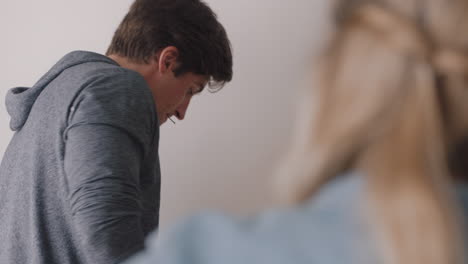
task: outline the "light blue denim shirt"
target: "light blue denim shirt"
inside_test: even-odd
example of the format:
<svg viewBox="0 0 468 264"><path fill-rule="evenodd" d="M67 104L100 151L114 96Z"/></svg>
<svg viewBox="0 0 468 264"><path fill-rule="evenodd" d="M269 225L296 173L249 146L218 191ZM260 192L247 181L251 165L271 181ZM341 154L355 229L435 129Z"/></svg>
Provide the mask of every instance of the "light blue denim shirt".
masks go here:
<svg viewBox="0 0 468 264"><path fill-rule="evenodd" d="M151 264L155 263L174 264L244 264L248 263L257 264L306 264L318 263L335 264L342 263L351 264L378 263L375 245L366 220L362 199L364 183L362 177L352 174L347 174L327 184L318 195L303 204L293 208L286 208L268 211L252 219L239 221L220 214L205 212L184 221L169 232L150 236L145 251L130 259L126 264ZM468 196L465 192L464 197Z"/></svg>

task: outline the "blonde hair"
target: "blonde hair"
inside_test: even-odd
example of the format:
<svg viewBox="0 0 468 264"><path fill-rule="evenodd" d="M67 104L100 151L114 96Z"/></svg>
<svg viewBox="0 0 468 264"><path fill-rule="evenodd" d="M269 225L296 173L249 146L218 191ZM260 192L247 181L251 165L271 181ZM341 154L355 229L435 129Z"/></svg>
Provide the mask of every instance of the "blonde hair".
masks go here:
<svg viewBox="0 0 468 264"><path fill-rule="evenodd" d="M294 202L300 202L311 196L325 183L349 169L357 169L365 177L370 220L381 247L384 264L449 264L462 263L462 252L463 246L457 206L453 194L453 180L448 168L448 154L460 139L468 135L467 79L468 59L464 52L468 47L468 39L463 31L468 24L465 12L468 7L468 1L456 0L417 0L372 1L342 0L337 6L337 27L317 70L318 84L316 88L317 103L313 119L306 129L307 131L292 155L294 171L289 173L282 183L283 197Z"/></svg>

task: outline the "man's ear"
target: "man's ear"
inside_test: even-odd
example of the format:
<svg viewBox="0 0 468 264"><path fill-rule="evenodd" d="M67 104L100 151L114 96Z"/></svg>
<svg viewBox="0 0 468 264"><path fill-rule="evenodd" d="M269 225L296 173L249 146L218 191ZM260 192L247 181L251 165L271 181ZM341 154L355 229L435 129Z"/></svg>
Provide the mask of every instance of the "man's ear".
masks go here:
<svg viewBox="0 0 468 264"><path fill-rule="evenodd" d="M173 46L168 46L160 51L157 58L158 65L158 69L160 73L165 73L168 71L172 71L176 69L178 59L179 55L179 52L177 48Z"/></svg>

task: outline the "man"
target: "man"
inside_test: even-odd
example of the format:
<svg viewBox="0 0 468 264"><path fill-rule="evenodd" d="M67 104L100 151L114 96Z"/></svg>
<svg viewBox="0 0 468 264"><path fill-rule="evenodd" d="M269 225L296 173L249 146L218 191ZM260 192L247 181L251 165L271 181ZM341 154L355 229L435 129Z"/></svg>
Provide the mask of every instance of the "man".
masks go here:
<svg viewBox="0 0 468 264"><path fill-rule="evenodd" d="M90 52L76 51L66 55L31 88L18 87L10 90L6 99L7 109L11 117L10 126L15 133L6 151L0 169L0 263L61 263L117 263L143 248L145 236L158 227L160 187L160 173L158 153L159 126L172 117L183 119L193 95L201 92L206 84L221 86L232 79L232 61L230 45L224 29L208 6L199 0L136 0L118 28L106 56Z"/></svg>

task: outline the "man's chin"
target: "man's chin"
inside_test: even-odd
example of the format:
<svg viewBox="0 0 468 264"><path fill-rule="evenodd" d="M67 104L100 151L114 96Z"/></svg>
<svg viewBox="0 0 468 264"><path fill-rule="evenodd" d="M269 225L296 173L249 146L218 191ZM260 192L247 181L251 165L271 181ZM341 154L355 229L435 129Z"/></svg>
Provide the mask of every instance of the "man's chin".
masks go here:
<svg viewBox="0 0 468 264"><path fill-rule="evenodd" d="M163 125L167 120L167 117L164 116L164 117L159 118L159 126Z"/></svg>

